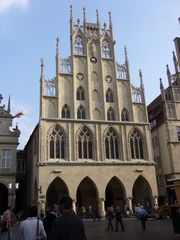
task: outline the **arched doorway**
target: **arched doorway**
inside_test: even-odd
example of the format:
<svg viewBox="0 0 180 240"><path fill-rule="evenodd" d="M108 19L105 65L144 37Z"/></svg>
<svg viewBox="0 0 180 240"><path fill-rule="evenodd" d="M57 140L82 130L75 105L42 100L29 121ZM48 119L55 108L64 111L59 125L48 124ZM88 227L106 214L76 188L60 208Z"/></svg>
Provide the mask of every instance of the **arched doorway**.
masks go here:
<svg viewBox="0 0 180 240"><path fill-rule="evenodd" d="M67 187L67 186L63 180L58 177L54 179L49 186L46 194L46 206L48 207L52 205L54 203L58 204L61 197L65 195L69 195L69 191Z"/></svg>
<svg viewBox="0 0 180 240"><path fill-rule="evenodd" d="M77 203L77 207L80 208L83 206L84 206L87 211L88 209L88 207L91 206L94 208L97 208L98 206L98 195L97 188L94 182L88 177L85 177L81 182L78 187L76 195Z"/></svg>
<svg viewBox="0 0 180 240"><path fill-rule="evenodd" d="M0 214L2 215L3 212L7 209L8 203L8 190L6 186L4 184L0 183Z"/></svg>
<svg viewBox="0 0 180 240"><path fill-rule="evenodd" d="M123 185L117 177L113 177L109 182L106 187L105 194L105 208L113 206L114 209L118 207L121 207L119 208L124 209L126 201L126 197L125 190Z"/></svg>
<svg viewBox="0 0 180 240"><path fill-rule="evenodd" d="M151 188L149 184L146 179L142 176L139 176L136 180L133 186L133 190L132 195L133 193L133 198L132 202L134 206L140 203L142 206L143 204L145 208L150 209L152 204L151 202L152 198L152 193Z"/></svg>

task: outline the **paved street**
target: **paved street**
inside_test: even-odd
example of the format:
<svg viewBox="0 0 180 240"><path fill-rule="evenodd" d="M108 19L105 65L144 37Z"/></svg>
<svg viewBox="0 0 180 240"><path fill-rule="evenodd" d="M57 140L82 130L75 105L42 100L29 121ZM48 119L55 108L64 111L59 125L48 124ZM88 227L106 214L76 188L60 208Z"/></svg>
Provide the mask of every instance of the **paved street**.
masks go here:
<svg viewBox="0 0 180 240"><path fill-rule="evenodd" d="M147 225L147 229L144 233L141 229L141 227L140 222L134 219L124 219L125 232L121 232L121 228L119 232L106 232L105 230L107 221L103 220L99 222L98 221L94 222L90 220L85 220L85 225L87 236L87 240L130 240L175 240L180 239L180 236L175 236L173 230L172 224L170 219L164 220L148 220ZM18 227L14 228L13 240L19 240Z"/></svg>

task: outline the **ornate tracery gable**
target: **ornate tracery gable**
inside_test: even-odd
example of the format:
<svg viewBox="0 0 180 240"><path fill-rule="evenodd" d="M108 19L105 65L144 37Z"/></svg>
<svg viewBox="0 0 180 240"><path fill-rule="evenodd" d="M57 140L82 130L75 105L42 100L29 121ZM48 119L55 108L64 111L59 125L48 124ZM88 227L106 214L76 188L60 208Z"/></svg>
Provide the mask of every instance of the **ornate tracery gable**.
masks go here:
<svg viewBox="0 0 180 240"><path fill-rule="evenodd" d="M95 147L93 147L97 144L95 144L96 140L95 139L95 135L93 131L86 125L88 124L83 124L77 132L76 135L75 144L77 145L75 146L76 152L76 158L80 160L87 159L91 160L95 160L96 158Z"/></svg>
<svg viewBox="0 0 180 240"><path fill-rule="evenodd" d="M141 131L137 128L133 128L129 133L128 138L129 150L130 154L130 158L133 159L145 159L145 150L144 137Z"/></svg>
<svg viewBox="0 0 180 240"><path fill-rule="evenodd" d="M110 126L105 130L105 131L103 135L103 139L104 149L105 159L119 159L121 158L120 149L121 138L118 133L116 129L114 127Z"/></svg>
<svg viewBox="0 0 180 240"><path fill-rule="evenodd" d="M56 160L60 159L67 160L68 156L67 155L68 143L67 134L63 127L60 124L56 123L58 124L53 124L53 126L51 127L47 133L47 159L50 160Z"/></svg>

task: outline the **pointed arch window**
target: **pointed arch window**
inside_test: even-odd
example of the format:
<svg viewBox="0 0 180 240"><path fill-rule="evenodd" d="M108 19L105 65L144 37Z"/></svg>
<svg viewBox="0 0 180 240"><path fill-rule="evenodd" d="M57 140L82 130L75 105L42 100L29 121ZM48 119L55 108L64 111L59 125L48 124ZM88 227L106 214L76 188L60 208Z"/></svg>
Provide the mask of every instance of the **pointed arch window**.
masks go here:
<svg viewBox="0 0 180 240"><path fill-rule="evenodd" d="M61 112L62 118L70 118L70 109L68 105L66 104L65 104L62 109L62 114Z"/></svg>
<svg viewBox="0 0 180 240"><path fill-rule="evenodd" d="M131 157L133 159L144 159L143 141L143 137L141 133L136 129L135 129L131 135L130 140Z"/></svg>
<svg viewBox="0 0 180 240"><path fill-rule="evenodd" d="M108 40L104 40L102 43L102 56L105 58L111 58L110 44Z"/></svg>
<svg viewBox="0 0 180 240"><path fill-rule="evenodd" d="M78 159L93 159L93 137L92 133L87 127L83 127L78 136Z"/></svg>
<svg viewBox="0 0 180 240"><path fill-rule="evenodd" d="M106 159L119 159L119 151L118 136L117 132L112 128L109 128L109 129L106 134L105 139L105 147Z"/></svg>
<svg viewBox="0 0 180 240"><path fill-rule="evenodd" d="M86 114L85 109L82 105L78 108L77 113L77 119L86 119Z"/></svg>
<svg viewBox="0 0 180 240"><path fill-rule="evenodd" d="M114 102L113 95L113 91L109 88L106 92L106 102Z"/></svg>
<svg viewBox="0 0 180 240"><path fill-rule="evenodd" d="M121 113L121 120L124 121L129 121L129 113L127 109L125 108L124 108Z"/></svg>
<svg viewBox="0 0 180 240"><path fill-rule="evenodd" d="M112 107L110 107L107 112L107 120L111 121L115 121L115 113Z"/></svg>
<svg viewBox="0 0 180 240"><path fill-rule="evenodd" d="M56 125L53 130L51 134L50 133L49 149L49 153L50 159L65 159L65 134L63 129L58 125Z"/></svg>
<svg viewBox="0 0 180 240"><path fill-rule="evenodd" d="M84 44L83 39L79 36L78 35L75 39L74 44L74 48L76 56L77 55L84 55Z"/></svg>
<svg viewBox="0 0 180 240"><path fill-rule="evenodd" d="M85 100L85 91L83 87L81 85L77 90L76 96L77 94L77 100Z"/></svg>

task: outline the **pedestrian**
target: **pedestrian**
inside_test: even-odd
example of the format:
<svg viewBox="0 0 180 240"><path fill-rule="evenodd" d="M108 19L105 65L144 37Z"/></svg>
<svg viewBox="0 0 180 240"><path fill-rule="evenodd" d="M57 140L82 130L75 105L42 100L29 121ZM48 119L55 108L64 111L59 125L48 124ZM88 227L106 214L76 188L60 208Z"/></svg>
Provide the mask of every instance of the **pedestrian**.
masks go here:
<svg viewBox="0 0 180 240"><path fill-rule="evenodd" d="M138 205L136 205L134 210L136 218L139 220L140 220L139 215L140 206L141 206L139 202Z"/></svg>
<svg viewBox="0 0 180 240"><path fill-rule="evenodd" d="M62 214L57 218L59 219L54 220L51 231L50 239L53 240L86 240L86 238L84 226L82 219L77 216L72 210L72 201L71 197L67 196L63 196L60 200L60 211Z"/></svg>
<svg viewBox="0 0 180 240"><path fill-rule="evenodd" d="M123 232L125 230L124 227L122 220L122 213L119 206L118 208L117 206L115 214L115 227L116 227L115 231L118 232L118 226L120 222L120 224Z"/></svg>
<svg viewBox="0 0 180 240"><path fill-rule="evenodd" d="M49 236L51 231L52 223L54 220L58 218L59 210L59 208L57 204L53 203L50 208L50 210L47 214L43 221L45 231L46 231L47 236L47 240L50 239Z"/></svg>
<svg viewBox="0 0 180 240"><path fill-rule="evenodd" d="M148 215L146 210L144 208L142 204L138 212L138 215L141 221L142 229L144 232L146 229L146 223Z"/></svg>
<svg viewBox="0 0 180 240"><path fill-rule="evenodd" d="M93 220L94 222L97 218L99 222L100 220L99 208L97 207L95 207L93 213L94 214L93 216Z"/></svg>
<svg viewBox="0 0 180 240"><path fill-rule="evenodd" d="M35 206L31 206L29 209L29 217L25 220L20 223L20 233L23 240L35 240L37 239L46 240L46 234L44 229L43 222L39 219L37 217L37 207Z"/></svg>
<svg viewBox="0 0 180 240"><path fill-rule="evenodd" d="M113 208L111 207L109 207L106 214L106 219L108 220L108 224L106 230L107 231L109 231L110 228L112 232L113 231L113 227L112 223L114 216L113 212Z"/></svg>
<svg viewBox="0 0 180 240"><path fill-rule="evenodd" d="M13 207L9 206L6 211L4 211L2 219L1 232L1 240L11 240L12 238L12 208Z"/></svg>

